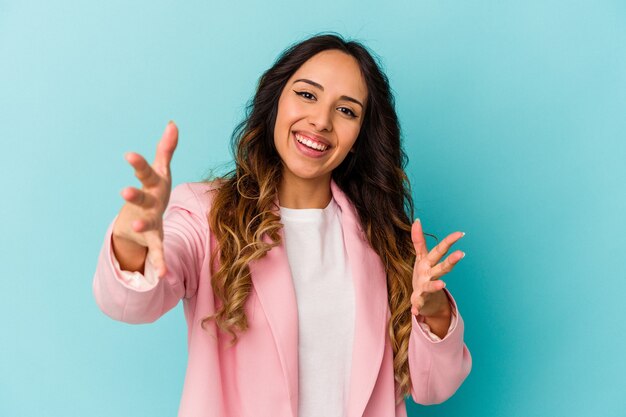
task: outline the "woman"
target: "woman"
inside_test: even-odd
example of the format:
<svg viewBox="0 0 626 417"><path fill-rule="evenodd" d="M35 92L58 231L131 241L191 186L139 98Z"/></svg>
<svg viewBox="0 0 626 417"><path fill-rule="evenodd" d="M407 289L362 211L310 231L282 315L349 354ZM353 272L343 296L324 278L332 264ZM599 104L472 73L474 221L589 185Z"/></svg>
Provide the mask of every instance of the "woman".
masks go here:
<svg viewBox="0 0 626 417"><path fill-rule="evenodd" d="M428 252L419 220L411 223L404 209L414 212L405 167L406 157L401 148L399 126L387 78L364 46L333 35L320 35L291 46L261 78L247 117L232 134L236 168L225 176L199 183L184 183L171 190L170 162L177 143L178 129L171 121L165 130L152 165L135 152L125 155L142 183L142 188L126 187L121 193L126 202L107 230L94 279L94 294L99 307L112 318L131 323L153 322L183 299L188 328L189 359L179 416L406 416L404 397L410 395L419 404L441 403L455 392L471 370L471 357L463 341L463 322L441 278L465 255L457 250L439 262L462 233L454 232Z"/></svg>

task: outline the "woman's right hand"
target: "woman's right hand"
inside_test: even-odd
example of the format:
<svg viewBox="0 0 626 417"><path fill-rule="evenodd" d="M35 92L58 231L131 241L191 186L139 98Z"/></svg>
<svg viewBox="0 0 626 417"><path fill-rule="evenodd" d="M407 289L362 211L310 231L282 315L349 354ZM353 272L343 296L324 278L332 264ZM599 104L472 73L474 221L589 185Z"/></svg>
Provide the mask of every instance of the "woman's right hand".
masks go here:
<svg viewBox="0 0 626 417"><path fill-rule="evenodd" d="M151 166L139 153L129 152L125 154L125 158L135 170L135 175L142 183L141 189L129 186L120 191L125 202L113 227L113 249L122 269L143 271L143 267L147 256L156 269L159 277L163 277L167 271L165 263L163 248L163 215L168 204L170 196L172 182L170 168L170 163L178 142L178 128L171 120L166 127L161 139L157 146L156 156Z"/></svg>

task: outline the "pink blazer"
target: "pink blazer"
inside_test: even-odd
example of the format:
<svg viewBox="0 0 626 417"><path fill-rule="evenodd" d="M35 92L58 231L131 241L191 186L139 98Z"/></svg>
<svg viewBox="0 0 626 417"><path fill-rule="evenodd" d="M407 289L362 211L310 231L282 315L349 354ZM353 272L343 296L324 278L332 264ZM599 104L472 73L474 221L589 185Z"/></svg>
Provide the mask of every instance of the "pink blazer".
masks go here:
<svg viewBox="0 0 626 417"><path fill-rule="evenodd" d="M217 332L214 321L203 331L200 320L215 311L217 302L211 289L209 262L210 246L215 245L205 216L210 206L210 196L204 192L213 185L203 183L184 183L174 188L164 218L164 248L168 272L162 280L150 280L151 263L146 264L145 276L137 272L130 278L121 273L111 250L112 221L107 230L93 280L93 291L98 307L111 318L129 323L146 323L154 321L171 309L182 299L188 328L188 364L178 416L183 417L298 417L298 318L295 294L286 252L283 245L274 248L263 258L250 264L253 287L245 306L249 327L234 347L229 347L230 335ZM354 278L356 318L349 395L346 413L347 417L406 417L405 401L396 406L392 349L387 332L387 321L390 316L384 267L380 259L363 237L354 207L333 180L331 191L340 208L345 243ZM411 395L418 404L439 404L452 396L470 372L471 356L463 341L464 325L454 299L448 294L457 317L456 325L441 342L430 340L413 315L409 346L409 363L413 387Z"/></svg>

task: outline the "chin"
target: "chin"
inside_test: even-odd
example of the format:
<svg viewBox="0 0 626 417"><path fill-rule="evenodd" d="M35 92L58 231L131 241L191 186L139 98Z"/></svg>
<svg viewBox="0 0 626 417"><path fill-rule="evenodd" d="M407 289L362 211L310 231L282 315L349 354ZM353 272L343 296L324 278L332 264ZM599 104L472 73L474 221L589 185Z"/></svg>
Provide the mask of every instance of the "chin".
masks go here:
<svg viewBox="0 0 626 417"><path fill-rule="evenodd" d="M314 172L302 169L288 169L289 173L288 174L293 177L303 180L313 180L325 178L327 174L318 172Z"/></svg>

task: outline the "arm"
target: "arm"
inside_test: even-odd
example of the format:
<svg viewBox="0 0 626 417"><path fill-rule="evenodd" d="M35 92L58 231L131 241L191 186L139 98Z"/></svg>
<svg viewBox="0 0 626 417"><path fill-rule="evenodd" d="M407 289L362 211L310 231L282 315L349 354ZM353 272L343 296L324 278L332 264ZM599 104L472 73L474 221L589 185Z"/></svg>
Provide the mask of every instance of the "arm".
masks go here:
<svg viewBox="0 0 626 417"><path fill-rule="evenodd" d="M163 218L164 239L163 240L165 260L169 270L160 280L148 257L143 271L130 272L121 270L112 250L112 232L115 218L106 231L103 245L101 249L93 280L93 291L96 302L102 311L113 319L131 323L144 323L153 322L175 306L181 298L194 296L196 290L208 237L208 224L204 214L204 210L193 190L188 184L181 184L172 190L171 197Z"/></svg>
<svg viewBox="0 0 626 417"><path fill-rule="evenodd" d="M420 320L412 314L412 328L409 343L409 365L412 383L411 397L416 403L425 405L441 403L451 397L457 390L468 375L472 366L472 361L470 353L463 340L464 330L464 323L454 299L448 291L444 289L450 300L453 316L451 327L446 336L439 341L431 339L420 324Z"/></svg>

